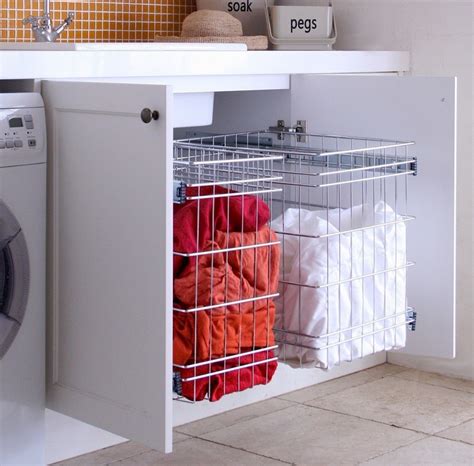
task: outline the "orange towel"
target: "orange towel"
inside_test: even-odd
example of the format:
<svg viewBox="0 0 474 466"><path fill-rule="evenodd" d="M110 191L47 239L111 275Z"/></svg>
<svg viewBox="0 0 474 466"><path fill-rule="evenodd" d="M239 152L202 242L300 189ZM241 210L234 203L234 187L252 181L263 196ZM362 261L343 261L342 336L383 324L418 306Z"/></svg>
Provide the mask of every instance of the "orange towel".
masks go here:
<svg viewBox="0 0 474 466"><path fill-rule="evenodd" d="M218 307L208 310L189 313L174 312L174 364L183 365L191 361L201 361L238 353L250 349L274 345L273 329L275 310L273 299L262 299L246 303ZM276 293L278 283L280 250L278 245L273 245L226 253L222 252L200 256L196 266L188 267L174 282L175 306L185 309L214 305ZM226 233L215 230L214 241L208 241L204 250L208 251L277 241L276 235L267 225L255 233ZM197 354L194 353L195 340Z"/></svg>
<svg viewBox="0 0 474 466"><path fill-rule="evenodd" d="M182 379L191 378L205 374L213 374L208 377L182 382L182 388L180 394L186 398L193 401L201 401L208 395L211 402L217 401L225 395L239 391L243 391L258 385L265 385L271 381L277 367L277 361L265 362L274 357L273 351L262 351L262 352L232 359L222 362L208 364L196 368L178 369ZM218 371L236 368L223 374ZM262 360L262 363L248 367L244 366L257 363Z"/></svg>

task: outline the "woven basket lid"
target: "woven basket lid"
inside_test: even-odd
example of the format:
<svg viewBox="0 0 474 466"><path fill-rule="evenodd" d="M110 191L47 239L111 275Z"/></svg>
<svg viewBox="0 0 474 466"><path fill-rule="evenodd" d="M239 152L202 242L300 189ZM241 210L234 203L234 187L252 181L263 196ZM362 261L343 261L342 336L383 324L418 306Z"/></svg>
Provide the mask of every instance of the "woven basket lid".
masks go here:
<svg viewBox="0 0 474 466"><path fill-rule="evenodd" d="M211 10L199 10L188 15L183 22L181 37L228 37L243 36L243 31L241 22L228 13L223 11Z"/></svg>
<svg viewBox="0 0 474 466"><path fill-rule="evenodd" d="M241 22L228 13L223 11L211 10L199 10L187 16L183 22L181 36L163 36L157 35L154 41L161 42L181 42L212 43L241 43L247 45L248 50L264 50L268 48L268 40L266 36L244 36Z"/></svg>

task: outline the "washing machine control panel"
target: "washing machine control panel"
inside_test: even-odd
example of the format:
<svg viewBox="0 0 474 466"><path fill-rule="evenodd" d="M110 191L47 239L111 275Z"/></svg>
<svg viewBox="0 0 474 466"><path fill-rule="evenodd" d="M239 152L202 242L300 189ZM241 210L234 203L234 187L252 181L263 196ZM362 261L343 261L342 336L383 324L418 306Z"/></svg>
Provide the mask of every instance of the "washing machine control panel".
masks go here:
<svg viewBox="0 0 474 466"><path fill-rule="evenodd" d="M46 145L45 117L43 108L16 108L0 109L0 166L6 166L14 164L39 163L44 162L46 158L45 143Z"/></svg>

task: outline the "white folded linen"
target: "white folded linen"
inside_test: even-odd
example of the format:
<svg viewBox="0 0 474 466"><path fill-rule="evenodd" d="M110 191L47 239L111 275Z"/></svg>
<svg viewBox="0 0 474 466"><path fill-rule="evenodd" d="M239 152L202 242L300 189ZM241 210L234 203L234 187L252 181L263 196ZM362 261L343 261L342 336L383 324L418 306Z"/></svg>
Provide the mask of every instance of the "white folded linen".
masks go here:
<svg viewBox="0 0 474 466"><path fill-rule="evenodd" d="M405 319L406 303L406 236L405 222L375 227L351 233L338 233L400 220L391 207L381 201L374 205L363 204L349 209L331 209L327 211L313 211L290 208L271 223L274 231L297 234L293 236L281 234L281 276L280 297L276 299L276 329L284 329L287 333L276 333L279 337L302 346L284 345L279 355L290 364L302 364L330 368L342 361L348 361L380 351L405 347L406 333ZM308 238L297 236L301 234L315 236L335 234L324 238ZM379 271L402 267L398 270L375 274Z"/></svg>

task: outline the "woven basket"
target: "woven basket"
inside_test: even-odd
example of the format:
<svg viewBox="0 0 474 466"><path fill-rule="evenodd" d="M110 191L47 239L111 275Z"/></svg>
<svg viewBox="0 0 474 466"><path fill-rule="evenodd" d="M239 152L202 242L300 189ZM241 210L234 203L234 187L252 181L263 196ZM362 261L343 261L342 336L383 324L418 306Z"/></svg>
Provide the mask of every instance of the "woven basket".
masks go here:
<svg viewBox="0 0 474 466"><path fill-rule="evenodd" d="M268 40L266 36L244 36L241 22L228 13L222 11L208 10L200 10L190 14L183 22L181 36L173 36L169 37L161 36L156 36L155 40L158 42L187 42L210 43L241 43L247 45L248 50L264 50L268 48Z"/></svg>

